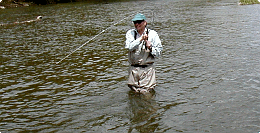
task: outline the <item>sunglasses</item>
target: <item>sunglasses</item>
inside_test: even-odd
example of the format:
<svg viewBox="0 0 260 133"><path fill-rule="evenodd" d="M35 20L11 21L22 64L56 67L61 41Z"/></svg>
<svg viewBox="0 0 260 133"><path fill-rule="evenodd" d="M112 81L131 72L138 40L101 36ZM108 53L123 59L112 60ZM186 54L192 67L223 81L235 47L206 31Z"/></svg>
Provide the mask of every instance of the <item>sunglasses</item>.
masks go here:
<svg viewBox="0 0 260 133"><path fill-rule="evenodd" d="M145 20L136 20L138 21L133 21L134 24L138 24L136 23L140 24Z"/></svg>

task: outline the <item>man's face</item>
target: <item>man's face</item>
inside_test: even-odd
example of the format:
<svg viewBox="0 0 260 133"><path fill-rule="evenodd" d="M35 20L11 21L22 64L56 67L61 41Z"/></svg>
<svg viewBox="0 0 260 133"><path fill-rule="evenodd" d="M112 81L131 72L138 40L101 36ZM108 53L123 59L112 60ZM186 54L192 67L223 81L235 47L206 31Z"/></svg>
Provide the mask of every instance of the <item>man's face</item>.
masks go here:
<svg viewBox="0 0 260 133"><path fill-rule="evenodd" d="M133 22L135 27L137 30L138 31L145 28L146 24L146 21L142 20L137 20L139 21L135 21Z"/></svg>

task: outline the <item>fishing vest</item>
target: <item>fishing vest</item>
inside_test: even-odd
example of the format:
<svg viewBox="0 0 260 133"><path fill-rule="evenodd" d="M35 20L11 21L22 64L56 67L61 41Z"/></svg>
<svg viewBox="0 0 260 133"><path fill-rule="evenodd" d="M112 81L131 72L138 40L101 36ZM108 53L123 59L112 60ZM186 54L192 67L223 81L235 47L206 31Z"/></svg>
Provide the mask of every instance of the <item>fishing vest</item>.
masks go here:
<svg viewBox="0 0 260 133"><path fill-rule="evenodd" d="M129 55L128 53L129 58L129 62L132 66L136 66L140 65L144 66L153 64L155 60L154 56L151 53L150 49L146 48L146 46L145 42L143 42L139 44L138 48L133 50L134 51L129 51ZM137 37L137 33L134 29L134 38L136 41ZM147 29L146 32L147 36L149 33L150 29ZM148 35L148 40L149 40L149 36Z"/></svg>

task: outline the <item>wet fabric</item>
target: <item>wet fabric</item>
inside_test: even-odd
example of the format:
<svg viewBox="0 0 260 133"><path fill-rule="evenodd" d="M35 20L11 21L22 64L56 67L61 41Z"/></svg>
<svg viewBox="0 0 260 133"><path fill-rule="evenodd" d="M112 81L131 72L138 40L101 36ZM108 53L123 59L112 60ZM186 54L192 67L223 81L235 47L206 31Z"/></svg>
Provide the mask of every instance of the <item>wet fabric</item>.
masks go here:
<svg viewBox="0 0 260 133"><path fill-rule="evenodd" d="M141 67L143 66L130 66L129 69L129 73L128 86L133 90L137 92L142 90L139 89L143 89L147 90L151 89L154 89L155 85L156 85L155 72L154 66L151 64L152 65Z"/></svg>

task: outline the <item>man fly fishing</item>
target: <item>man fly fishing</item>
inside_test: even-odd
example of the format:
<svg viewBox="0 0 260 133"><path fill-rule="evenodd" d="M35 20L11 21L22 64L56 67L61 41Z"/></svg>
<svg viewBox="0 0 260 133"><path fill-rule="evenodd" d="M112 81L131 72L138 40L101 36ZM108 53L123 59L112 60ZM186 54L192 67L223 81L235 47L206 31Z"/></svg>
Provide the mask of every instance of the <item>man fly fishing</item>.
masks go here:
<svg viewBox="0 0 260 133"><path fill-rule="evenodd" d="M129 73L128 86L134 91L140 93L144 93L149 92L154 89L154 88L156 84L155 73L155 69L153 64L155 61L155 57L156 57L160 56L162 49L162 45L159 37L156 31L146 28L147 25L146 18L143 14L139 13L135 15L135 16L132 20L134 24L135 28L128 31L127 30L126 37L126 41L125 48L129 49L128 56L128 60L130 65L129 69Z"/></svg>

